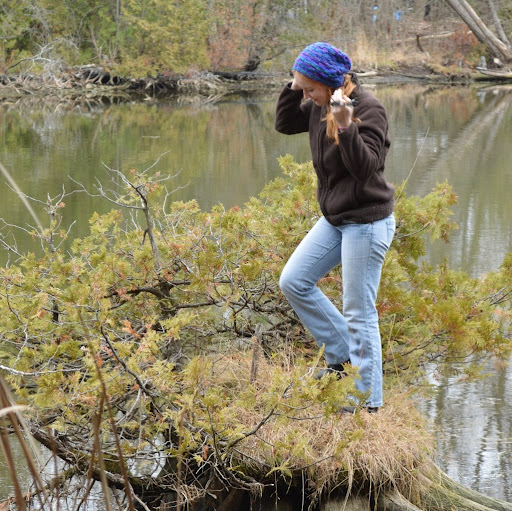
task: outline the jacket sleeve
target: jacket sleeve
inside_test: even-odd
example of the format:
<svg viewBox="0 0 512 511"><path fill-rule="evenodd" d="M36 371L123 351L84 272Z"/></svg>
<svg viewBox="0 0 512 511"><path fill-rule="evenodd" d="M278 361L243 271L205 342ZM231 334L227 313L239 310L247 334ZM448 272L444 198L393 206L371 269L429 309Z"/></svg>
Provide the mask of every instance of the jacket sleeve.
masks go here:
<svg viewBox="0 0 512 511"><path fill-rule="evenodd" d="M309 120L312 104L311 100L302 103L303 92L292 90L289 82L282 90L277 103L276 110L275 128L279 132L285 134L295 134L309 131Z"/></svg>
<svg viewBox="0 0 512 511"><path fill-rule="evenodd" d="M356 114L361 122L354 122L340 137L339 145L342 159L346 167L356 180L364 184L377 172L383 170L385 160L390 144L388 133L388 121L386 112L381 103L376 100Z"/></svg>

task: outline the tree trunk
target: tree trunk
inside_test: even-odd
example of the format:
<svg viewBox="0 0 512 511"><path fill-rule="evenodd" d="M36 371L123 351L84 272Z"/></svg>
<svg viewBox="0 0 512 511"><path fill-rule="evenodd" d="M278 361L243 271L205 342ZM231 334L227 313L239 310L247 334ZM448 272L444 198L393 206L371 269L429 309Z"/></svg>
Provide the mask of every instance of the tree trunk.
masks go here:
<svg viewBox="0 0 512 511"><path fill-rule="evenodd" d="M470 28L478 40L487 46L490 52L495 56L507 62L512 62L512 50L509 49L506 44L493 34L476 13L466 0L447 0L447 2Z"/></svg>
<svg viewBox="0 0 512 511"><path fill-rule="evenodd" d="M261 62L261 59L259 54L255 53L255 54L250 55L245 64L244 65L244 71L247 72L252 72L256 71L259 66Z"/></svg>
<svg viewBox="0 0 512 511"><path fill-rule="evenodd" d="M423 488L426 489L422 492L421 499L427 509L433 510L438 509L457 509L457 511L473 511L477 510L484 511L488 510L499 511L512 511L512 503L507 502L492 498L470 489L456 482L436 466L432 466L432 473L425 478ZM444 502L444 506L439 503Z"/></svg>
<svg viewBox="0 0 512 511"><path fill-rule="evenodd" d="M512 51L512 46L503 28L502 24L495 7L493 0L488 0L488 3L492 18L498 35L502 42L506 45L508 49Z"/></svg>

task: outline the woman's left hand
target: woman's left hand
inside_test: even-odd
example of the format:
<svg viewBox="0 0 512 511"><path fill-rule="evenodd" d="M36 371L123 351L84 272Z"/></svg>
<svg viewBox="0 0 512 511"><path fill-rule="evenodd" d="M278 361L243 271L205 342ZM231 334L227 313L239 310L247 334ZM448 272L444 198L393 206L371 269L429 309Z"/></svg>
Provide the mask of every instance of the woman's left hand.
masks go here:
<svg viewBox="0 0 512 511"><path fill-rule="evenodd" d="M342 94L341 89L337 89L334 93L331 98L331 110L338 124L341 129L345 129L349 127L352 122L353 112L354 108L351 99L347 96Z"/></svg>

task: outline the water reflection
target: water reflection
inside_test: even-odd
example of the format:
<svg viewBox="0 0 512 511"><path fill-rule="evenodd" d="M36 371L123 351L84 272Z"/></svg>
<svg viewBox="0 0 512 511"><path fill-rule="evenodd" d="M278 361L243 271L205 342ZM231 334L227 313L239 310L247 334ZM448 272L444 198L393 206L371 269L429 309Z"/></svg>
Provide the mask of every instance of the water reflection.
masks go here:
<svg viewBox="0 0 512 511"><path fill-rule="evenodd" d="M28 110L17 104L0 106L0 159L27 195L42 200L76 188L69 176L93 191L96 180L109 181L104 166L125 171L135 168L141 170L153 164L164 152L157 169L175 176L171 185L176 191L172 197L181 200L196 199L205 210L220 202L227 207L242 204L252 195L257 194L268 181L281 174L276 158L290 152L299 162L310 159L307 135L290 137L276 133L273 126L275 97L250 100L234 100L212 105L186 105L170 102L84 106L68 105L34 105ZM378 88L375 92L387 107L390 117L392 144L387 167L389 178L397 184L408 177L408 193L426 195L437 182L447 180L459 195L459 203L453 211L460 230L453 234L450 249L440 243L432 248L430 254L436 264L447 256L452 267L459 267L476 275L497 267L508 248L511 237L512 202L507 199L512 180L509 163L512 158L512 146L509 141L512 117L510 88L496 87L485 89L430 89L418 86ZM79 219L71 235L82 236L88 232L88 221L93 211L105 212L111 208L109 204L82 193L67 197L64 212L65 228L74 219ZM5 189L0 209L0 217L10 224L26 226L29 222L25 208L12 191ZM36 249L29 240L16 233L22 248ZM3 228L2 234L7 237L14 228ZM37 213L44 219L44 207Z"/></svg>
<svg viewBox="0 0 512 511"><path fill-rule="evenodd" d="M448 181L459 196L458 204L454 209L455 219L460 229L452 234L450 247L440 243L430 248L431 262L438 263L446 256L452 268L460 268L475 276L498 267L505 253L510 251L512 204L507 198L512 180L510 165L512 150L508 134L512 128L512 96L510 89L492 88L479 91L463 90L432 91L413 101L407 101L407 106L397 107L396 116L392 119L394 136L389 167L393 176L406 177L407 169L412 168L408 186L409 193L422 196L428 193L436 182Z"/></svg>
<svg viewBox="0 0 512 511"><path fill-rule="evenodd" d="M276 133L273 126L275 95L271 98L235 99L212 105L171 102L80 105L72 104L0 105L0 159L27 195L41 201L77 187L68 176L93 191L97 180L108 181L104 165L115 169L148 168L163 154L157 169L177 176L173 180L175 200L196 199L205 210L220 202L227 207L242 204L261 190L265 183L281 174L277 161L278 156L291 152L299 162L311 159L307 135L289 137ZM439 182L447 179L460 197L453 212L460 229L452 234L450 245L438 243L429 248L428 258L436 264L446 257L452 267L460 268L475 276L497 268L511 247L512 231L512 202L509 198L512 181L510 133L512 129L512 88L503 87L430 89L423 86L379 87L374 90L389 111L392 142L387 169L389 179L397 183L407 179L408 194L425 195ZM436 398L422 402L423 411L439 426L439 463L453 478L489 495L512 501L512 413L510 409L512 372L506 368L489 366L490 378L480 382L453 385L451 380L439 380ZM6 187L0 204L1 236L11 243L15 234L21 250L38 250L36 243L11 226L30 226L30 217L14 193ZM79 237L88 233L88 220L94 211L106 212L111 206L83 193L76 193L65 198L64 229L76 218L71 237ZM0 463L0 498L7 494L6 474ZM4 264L8 255L2 253L0 258ZM44 207L37 212L44 219Z"/></svg>
<svg viewBox="0 0 512 511"><path fill-rule="evenodd" d="M502 363L489 363L486 368L486 377L477 383L462 383L446 377L433 381L437 388L434 398L420 403L420 409L434 422L437 432L437 462L454 479L473 489L493 497L512 503L512 411L510 404L512 397L512 375L510 369L504 368Z"/></svg>

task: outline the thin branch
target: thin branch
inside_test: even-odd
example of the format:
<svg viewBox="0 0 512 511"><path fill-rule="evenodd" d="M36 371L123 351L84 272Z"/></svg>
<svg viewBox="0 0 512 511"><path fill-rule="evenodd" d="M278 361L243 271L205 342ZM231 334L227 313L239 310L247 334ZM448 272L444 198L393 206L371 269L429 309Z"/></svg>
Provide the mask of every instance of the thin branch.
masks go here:
<svg viewBox="0 0 512 511"><path fill-rule="evenodd" d="M32 217L35 221L41 231L43 230L42 225L37 215L32 208L25 195L21 190L14 179L13 179L11 175L0 161L0 171L4 176L7 180L9 184L12 188L18 195L20 199Z"/></svg>
<svg viewBox="0 0 512 511"><path fill-rule="evenodd" d="M59 368L58 370L54 370L30 372L20 371L4 365L0 363L0 370L6 371L8 373L15 376L39 377L44 375L51 374L59 373L59 374L68 372L73 373L77 371L77 368Z"/></svg>
<svg viewBox="0 0 512 511"><path fill-rule="evenodd" d="M406 184L411 176L418 159L429 133L430 127L426 130L425 136L424 136L419 149L417 153L414 161L408 175L405 180L405 184ZM405 185L402 189L401 193L395 198L395 201L398 201L400 199L401 195L405 189Z"/></svg>
<svg viewBox="0 0 512 511"><path fill-rule="evenodd" d="M253 429L240 435L240 436L229 443L226 450L228 450L232 448L245 439L257 433L269 420L272 416L276 414L277 403L260 421ZM292 382L283 390L281 397L286 397L287 392L292 388L293 384Z"/></svg>
<svg viewBox="0 0 512 511"><path fill-rule="evenodd" d="M136 381L139 386L142 390L152 401L155 407L155 409L161 413L158 406L154 401L156 396L149 390L145 384L140 378L138 374L131 370L121 357L119 355L117 351L111 342L109 337L105 330L102 324L100 328L103 338L111 350L114 356L128 374L130 374Z"/></svg>

